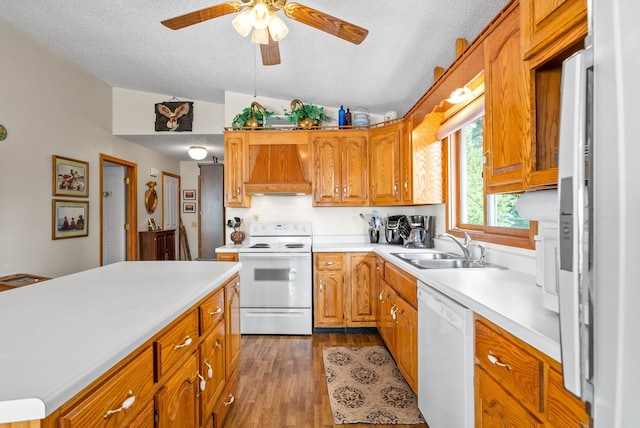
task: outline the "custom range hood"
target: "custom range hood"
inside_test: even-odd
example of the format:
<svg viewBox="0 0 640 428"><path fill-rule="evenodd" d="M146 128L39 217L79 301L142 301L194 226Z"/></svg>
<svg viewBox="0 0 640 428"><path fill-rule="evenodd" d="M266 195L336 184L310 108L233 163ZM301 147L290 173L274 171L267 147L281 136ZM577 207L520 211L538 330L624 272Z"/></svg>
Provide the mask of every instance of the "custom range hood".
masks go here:
<svg viewBox="0 0 640 428"><path fill-rule="evenodd" d="M311 193L311 184L309 174L309 144L249 144L249 180L244 183L247 194L252 195L260 194L279 195L298 195Z"/></svg>

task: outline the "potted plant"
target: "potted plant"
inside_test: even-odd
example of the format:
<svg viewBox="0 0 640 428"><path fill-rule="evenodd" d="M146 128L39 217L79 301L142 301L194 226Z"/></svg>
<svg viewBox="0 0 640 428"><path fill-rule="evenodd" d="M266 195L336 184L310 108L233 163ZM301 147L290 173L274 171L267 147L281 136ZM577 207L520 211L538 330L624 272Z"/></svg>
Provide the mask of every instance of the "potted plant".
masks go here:
<svg viewBox="0 0 640 428"><path fill-rule="evenodd" d="M242 128L254 128L260 126L269 126L264 124L264 119L272 116L275 112L264 109L258 102L253 102L250 107L244 108L241 113L237 114L232 121L232 127L234 130Z"/></svg>
<svg viewBox="0 0 640 428"><path fill-rule="evenodd" d="M320 107L310 104L303 104L298 98L291 101L291 111L285 111L285 116L288 116L290 122L302 127L306 128L319 125L321 121L331 120L324 112L324 107Z"/></svg>

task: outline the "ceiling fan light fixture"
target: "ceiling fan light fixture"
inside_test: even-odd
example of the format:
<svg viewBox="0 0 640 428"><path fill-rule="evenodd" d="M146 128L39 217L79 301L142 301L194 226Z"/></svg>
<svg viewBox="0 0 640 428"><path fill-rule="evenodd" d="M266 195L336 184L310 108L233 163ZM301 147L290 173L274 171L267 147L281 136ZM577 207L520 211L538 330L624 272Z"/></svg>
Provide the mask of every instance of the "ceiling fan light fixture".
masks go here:
<svg viewBox="0 0 640 428"><path fill-rule="evenodd" d="M252 10L248 9L243 12L237 15L232 21L233 26L239 34L246 38L253 28L253 23Z"/></svg>
<svg viewBox="0 0 640 428"><path fill-rule="evenodd" d="M270 20L270 12L268 7L262 2L258 2L251 10L251 15L253 22L253 27L258 30L267 28L269 24Z"/></svg>
<svg viewBox="0 0 640 428"><path fill-rule="evenodd" d="M269 44L269 32L267 28L262 28L264 29L254 29L252 35L252 42L267 45Z"/></svg>
<svg viewBox="0 0 640 428"><path fill-rule="evenodd" d="M203 146L190 146L188 150L188 154L192 159L196 160L200 160L204 159L207 155L207 151L205 147Z"/></svg>
<svg viewBox="0 0 640 428"><path fill-rule="evenodd" d="M268 27L269 31L274 41L278 41L283 39L287 35L289 31L283 20L279 17L272 11Z"/></svg>

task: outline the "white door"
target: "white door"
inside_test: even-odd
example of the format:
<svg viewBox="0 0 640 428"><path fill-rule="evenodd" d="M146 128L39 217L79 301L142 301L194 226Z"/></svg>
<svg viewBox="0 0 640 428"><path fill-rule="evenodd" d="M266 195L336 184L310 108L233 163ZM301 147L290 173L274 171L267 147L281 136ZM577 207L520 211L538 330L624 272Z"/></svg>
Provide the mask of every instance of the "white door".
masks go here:
<svg viewBox="0 0 640 428"><path fill-rule="evenodd" d="M163 174L163 193L162 197L163 201L163 230L177 230L179 223L179 213L178 209L179 205L179 179L175 177L165 174ZM175 233L175 240L176 238L175 247L176 249L180 248L178 240L179 238L179 233Z"/></svg>
<svg viewBox="0 0 640 428"><path fill-rule="evenodd" d="M126 167L119 165L105 163L103 171L103 250L103 264L105 265L126 260L126 232L125 228L126 220L126 190L125 181Z"/></svg>

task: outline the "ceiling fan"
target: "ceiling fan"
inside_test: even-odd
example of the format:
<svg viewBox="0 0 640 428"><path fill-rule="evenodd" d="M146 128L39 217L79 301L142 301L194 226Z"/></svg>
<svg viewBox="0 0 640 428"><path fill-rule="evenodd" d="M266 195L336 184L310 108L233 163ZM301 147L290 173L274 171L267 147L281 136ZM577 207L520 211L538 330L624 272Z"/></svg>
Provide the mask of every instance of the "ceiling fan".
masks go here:
<svg viewBox="0 0 640 428"><path fill-rule="evenodd" d="M309 7L284 0L242 0L223 3L162 21L162 24L171 29L176 30L225 15L245 10L233 19L233 26L242 35L246 37L252 31L252 41L260 44L263 65L273 65L281 63L278 41L287 35L288 29L282 20L275 13L281 11L290 18L355 44L360 44L368 34L368 30Z"/></svg>

